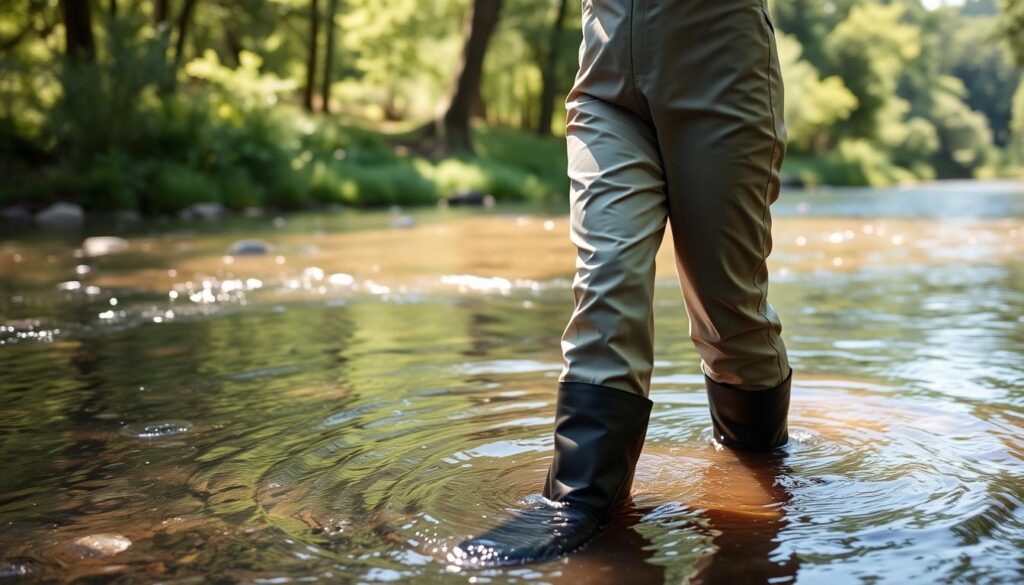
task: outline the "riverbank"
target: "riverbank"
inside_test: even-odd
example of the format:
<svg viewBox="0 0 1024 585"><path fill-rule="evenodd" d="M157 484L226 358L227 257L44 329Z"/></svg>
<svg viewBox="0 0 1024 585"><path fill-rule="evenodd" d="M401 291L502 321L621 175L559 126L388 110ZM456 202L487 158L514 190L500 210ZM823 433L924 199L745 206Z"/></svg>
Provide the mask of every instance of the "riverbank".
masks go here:
<svg viewBox="0 0 1024 585"><path fill-rule="evenodd" d="M414 132L401 128L394 132L366 128L351 120L311 116L295 110L284 116L280 112L238 111L223 119L183 101L166 105L153 124L135 128L118 148L93 151L80 144L75 156L60 156L26 147L13 156L0 152L0 172L13 179L0 186L0 220L17 223L50 223L38 215L56 202L78 207L61 211L82 216L60 219L79 223L87 214L131 220L140 216L215 219L231 214L257 214L263 211L313 210L346 207L430 206L454 197L456 203L561 201L569 188L564 137L541 137L532 132L480 125L474 129L475 154L434 158L418 150ZM817 157L789 155L782 170L786 186L855 185L876 186L920 182L923 178L863 149L845 148ZM1008 166L999 172L1013 174Z"/></svg>
<svg viewBox="0 0 1024 585"><path fill-rule="evenodd" d="M0 208L8 209L9 219L19 219L59 202L77 205L87 212L174 216L198 204L213 205L235 213L258 208L292 210L342 205L361 208L397 205L433 205L445 198L484 193L500 201L538 200L567 190L565 141L526 132L482 127L475 130L476 155L432 159L415 152L406 143L407 135L371 131L352 124L308 118L288 125L278 116L248 116L242 123L216 122L187 125L174 133L165 129L139 135L132 148L66 161L39 154L35 163L26 152L19 158L0 158L0 166L13 180L0 187Z"/></svg>

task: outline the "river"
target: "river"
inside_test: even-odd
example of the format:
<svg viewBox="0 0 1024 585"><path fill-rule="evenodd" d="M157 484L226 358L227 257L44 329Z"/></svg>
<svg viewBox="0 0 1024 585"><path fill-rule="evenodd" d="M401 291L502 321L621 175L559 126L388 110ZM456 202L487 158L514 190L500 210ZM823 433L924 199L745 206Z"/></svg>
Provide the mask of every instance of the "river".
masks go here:
<svg viewBox="0 0 1024 585"><path fill-rule="evenodd" d="M652 420L630 503L585 551L559 561L504 569L472 570L447 565L444 553L454 544L511 516L537 495L550 455L554 391L561 362L557 343L571 306L572 253L564 211L500 206L495 209L317 213L237 219L219 223L147 222L125 226L90 224L84 233L6 232L0 239L0 580L304 583L308 582L527 583L853 583L1020 582L1024 528L1024 184L965 182L883 190L788 191L775 207L771 300L781 316L794 373L789 446L775 455L743 455L714 447L701 376L667 245L659 254ZM127 248L91 256L80 248L84 237L120 234ZM232 243L245 237L263 240L270 253L248 257L228 255Z"/></svg>

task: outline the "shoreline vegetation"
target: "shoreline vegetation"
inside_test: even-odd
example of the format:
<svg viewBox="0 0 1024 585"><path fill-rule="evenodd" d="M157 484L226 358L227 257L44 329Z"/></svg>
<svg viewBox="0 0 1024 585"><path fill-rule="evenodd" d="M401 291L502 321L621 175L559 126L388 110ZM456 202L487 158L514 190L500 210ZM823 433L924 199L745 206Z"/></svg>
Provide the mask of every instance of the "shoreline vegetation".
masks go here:
<svg viewBox="0 0 1024 585"><path fill-rule="evenodd" d="M204 0L140 2L11 0L11 10L0 17L0 174L0 215L7 219L30 218L57 202L86 212L152 216L318 208L434 205L450 197L457 203L557 200L568 192L562 101L572 82L580 36L578 6L565 0L444 0L424 6L410 0L323 2L304 0L241 3ZM882 186L945 179L1018 177L1024 157L1024 87L1014 56L1023 45L1024 1L974 0L929 11L919 2L776 0L769 15L785 80L788 150L782 178L787 185Z"/></svg>

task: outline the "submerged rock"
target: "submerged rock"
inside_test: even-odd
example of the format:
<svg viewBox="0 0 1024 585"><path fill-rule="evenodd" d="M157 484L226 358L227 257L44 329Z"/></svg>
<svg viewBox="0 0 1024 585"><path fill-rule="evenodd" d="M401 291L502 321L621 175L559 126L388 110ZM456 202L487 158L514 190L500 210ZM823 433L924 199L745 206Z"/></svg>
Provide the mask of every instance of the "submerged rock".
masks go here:
<svg viewBox="0 0 1024 585"><path fill-rule="evenodd" d="M121 433L128 436L146 439L155 439L173 436L183 434L191 431L193 425L190 422L181 420L168 420L137 424L130 424L125 426L121 429Z"/></svg>
<svg viewBox="0 0 1024 585"><path fill-rule="evenodd" d="M71 228L80 226L84 223L85 215L83 210L79 205L61 202L58 202L40 211L35 217L36 223L42 227L47 228Z"/></svg>
<svg viewBox="0 0 1024 585"><path fill-rule="evenodd" d="M131 540L119 534L100 534L90 535L79 538L74 541L73 546L77 554L83 557L102 557L115 555L128 549L132 544Z"/></svg>
<svg viewBox="0 0 1024 585"><path fill-rule="evenodd" d="M466 190L457 192L452 195L442 199L438 202L442 206L480 206L488 208L494 207L496 203L494 196L477 190Z"/></svg>
<svg viewBox="0 0 1024 585"><path fill-rule="evenodd" d="M21 577L29 574L30 570L29 565L23 562L0 562L0 578L13 577Z"/></svg>
<svg viewBox="0 0 1024 585"><path fill-rule="evenodd" d="M120 237L104 236L86 238L83 242L82 249L87 256L102 256L110 254L122 252L128 249L128 241Z"/></svg>
<svg viewBox="0 0 1024 585"><path fill-rule="evenodd" d="M25 206L16 205L0 210L0 221L22 224L29 224L33 222L33 217L30 211Z"/></svg>
<svg viewBox="0 0 1024 585"><path fill-rule="evenodd" d="M260 256L269 254L271 250L271 245L262 240L256 239L246 239L238 241L231 245L228 253L232 256Z"/></svg>
<svg viewBox="0 0 1024 585"><path fill-rule="evenodd" d="M793 188L807 188L807 183L803 178L797 175L787 174L782 174L780 179L782 187Z"/></svg>
<svg viewBox="0 0 1024 585"><path fill-rule="evenodd" d="M182 219L189 220L196 220L213 221L225 218L228 214L227 210L222 204L214 202L204 202L191 205L181 210L178 216Z"/></svg>

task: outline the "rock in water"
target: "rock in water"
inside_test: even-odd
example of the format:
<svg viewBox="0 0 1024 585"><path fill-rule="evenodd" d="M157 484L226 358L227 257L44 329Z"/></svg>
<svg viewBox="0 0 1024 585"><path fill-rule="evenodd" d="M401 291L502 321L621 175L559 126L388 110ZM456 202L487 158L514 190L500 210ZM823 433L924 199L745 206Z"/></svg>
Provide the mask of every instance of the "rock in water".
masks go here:
<svg viewBox="0 0 1024 585"><path fill-rule="evenodd" d="M122 427L121 434L132 437L147 439L160 439L174 436L190 432L193 427L192 422L181 420L169 420L165 421L158 421L145 423L131 424Z"/></svg>
<svg viewBox="0 0 1024 585"><path fill-rule="evenodd" d="M271 247L267 242L256 239L246 239L235 242L230 248L228 253L232 256L260 256L270 254Z"/></svg>
<svg viewBox="0 0 1024 585"><path fill-rule="evenodd" d="M493 195L487 194L477 190L466 190L464 191L459 191L450 196L443 199L439 202L444 206L481 206L487 208L494 207L496 201Z"/></svg>
<svg viewBox="0 0 1024 585"><path fill-rule="evenodd" d="M19 577L28 575L30 570L29 565L22 562L0 562L0 578L13 577Z"/></svg>
<svg viewBox="0 0 1024 585"><path fill-rule="evenodd" d="M93 557L104 557L118 554L128 549L132 544L131 540L119 534L114 534L98 534L85 536L77 539L73 542L73 547L79 555L86 558Z"/></svg>
<svg viewBox="0 0 1024 585"><path fill-rule="evenodd" d="M415 227L415 220L412 216L406 215L397 215L392 218L391 223L391 227L397 229L403 229Z"/></svg>
<svg viewBox="0 0 1024 585"><path fill-rule="evenodd" d="M199 219L197 220L213 221L221 219L227 216L227 210L222 204L214 202L203 202L194 204L187 207L179 212L179 217L186 220Z"/></svg>
<svg viewBox="0 0 1024 585"><path fill-rule="evenodd" d="M52 205L39 212L35 218L36 223L45 228L71 228L81 226L84 222L84 212L80 206L73 204L60 202Z"/></svg>
<svg viewBox="0 0 1024 585"><path fill-rule="evenodd" d="M31 224L33 220L33 216L29 210L23 206L18 205L0 209L0 221L21 224Z"/></svg>
<svg viewBox="0 0 1024 585"><path fill-rule="evenodd" d="M128 241L120 237L102 236L86 238L83 242L82 247L85 254L92 257L99 256L122 252L128 249Z"/></svg>

